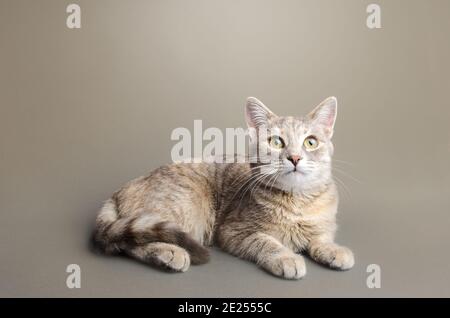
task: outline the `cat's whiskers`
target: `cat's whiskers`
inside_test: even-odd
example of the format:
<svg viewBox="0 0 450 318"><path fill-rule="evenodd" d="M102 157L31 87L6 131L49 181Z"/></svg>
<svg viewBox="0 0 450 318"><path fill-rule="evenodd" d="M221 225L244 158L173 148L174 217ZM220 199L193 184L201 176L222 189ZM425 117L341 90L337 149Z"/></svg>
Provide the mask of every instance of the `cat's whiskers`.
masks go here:
<svg viewBox="0 0 450 318"><path fill-rule="evenodd" d="M347 161L346 161L334 158L333 157L333 162L338 162L344 164L350 165L354 165L355 164Z"/></svg>
<svg viewBox="0 0 450 318"><path fill-rule="evenodd" d="M254 195L255 190L261 185L262 185L267 178L271 179L270 178L274 175L271 174L269 175L264 176L266 177L261 178L251 187L249 197L253 197Z"/></svg>
<svg viewBox="0 0 450 318"><path fill-rule="evenodd" d="M236 192L237 193L242 190L243 186L244 186L250 183L259 175L270 174L270 175L274 172L268 172L266 173L261 171L261 168L264 167L268 166L272 168L277 169L281 167L279 160L278 162L274 162L266 164L261 164L254 167L252 167L241 176L237 178L237 179L233 181L232 186L240 182L246 180ZM259 169L260 171L255 174L255 171ZM248 178L249 173L250 174L251 174L250 178Z"/></svg>
<svg viewBox="0 0 450 318"><path fill-rule="evenodd" d="M344 192L348 197L350 200L352 196L352 195L349 189L344 182L335 175L333 175L333 179L343 188Z"/></svg>
<svg viewBox="0 0 450 318"><path fill-rule="evenodd" d="M258 173L256 178L253 177L252 181L247 183L247 186L244 188L240 198L239 206L237 207L240 207L242 200L245 196L248 191L250 190L250 196L252 196L254 191L259 185L260 183L264 182L265 179L272 176L277 173L278 169L282 166L279 161L277 162L273 162L269 164L266 165L273 169L264 173L260 172ZM241 191L242 187L237 191L237 192Z"/></svg>
<svg viewBox="0 0 450 318"><path fill-rule="evenodd" d="M233 182L231 185L232 186L248 177L251 174L258 169L260 169L260 166L255 166L257 167L252 167L247 171L245 172L241 175L235 180Z"/></svg>
<svg viewBox="0 0 450 318"><path fill-rule="evenodd" d="M271 184L271 185L268 191L271 191L274 185L275 180L280 176L283 170L279 168L284 168L284 165L282 161L280 160L271 165L272 169L273 167L273 173L270 174L273 175L269 178L268 182L265 182L265 179L261 180L260 184L262 183L264 183L264 190L267 190L267 186ZM259 184L256 184L253 188L250 194L250 196L252 196L255 190L259 185Z"/></svg>
<svg viewBox="0 0 450 318"><path fill-rule="evenodd" d="M273 180L271 185L269 189L270 192L272 190L274 185L275 185L275 183L280 175L281 175L281 171L278 171L275 175L275 176L274 180Z"/></svg>
<svg viewBox="0 0 450 318"><path fill-rule="evenodd" d="M255 172L257 173L254 173L247 179L243 183L235 192L232 198L232 201L236 196L237 194L241 192L241 190L245 190L246 189L256 181L254 180L258 180L260 176L265 176L266 174L259 172ZM241 201L243 196L243 194L241 197Z"/></svg>
<svg viewBox="0 0 450 318"><path fill-rule="evenodd" d="M244 190L241 195L238 207L239 208L241 204L243 199L248 191L254 188L255 185L261 180L270 176L272 175L267 173L265 174L261 174L256 177L251 183L249 183L247 187L246 186Z"/></svg>
<svg viewBox="0 0 450 318"><path fill-rule="evenodd" d="M264 178L262 179L254 185L252 189L251 188L250 197L252 197L254 193L254 192L260 185L264 185L264 189L268 188L267 187L266 178ZM275 169L268 173L268 182L270 182L275 175L276 177L277 170Z"/></svg>
<svg viewBox="0 0 450 318"><path fill-rule="evenodd" d="M363 182L354 177L348 173L349 172L344 171L342 167L338 167L334 166L333 165L332 170L342 174L343 176L347 177L360 184L363 184Z"/></svg>

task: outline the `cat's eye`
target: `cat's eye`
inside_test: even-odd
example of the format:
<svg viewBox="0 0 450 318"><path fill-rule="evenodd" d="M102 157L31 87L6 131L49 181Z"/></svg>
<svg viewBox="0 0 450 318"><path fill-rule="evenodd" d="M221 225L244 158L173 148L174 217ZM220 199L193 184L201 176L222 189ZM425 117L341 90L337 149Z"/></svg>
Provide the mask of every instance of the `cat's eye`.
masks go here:
<svg viewBox="0 0 450 318"><path fill-rule="evenodd" d="M285 146L284 142L282 138L278 136L271 136L269 139L269 145L273 148L277 149L281 149Z"/></svg>
<svg viewBox="0 0 450 318"><path fill-rule="evenodd" d="M305 148L309 150L313 150L317 148L319 144L318 139L313 136L309 136L304 140L304 144Z"/></svg>

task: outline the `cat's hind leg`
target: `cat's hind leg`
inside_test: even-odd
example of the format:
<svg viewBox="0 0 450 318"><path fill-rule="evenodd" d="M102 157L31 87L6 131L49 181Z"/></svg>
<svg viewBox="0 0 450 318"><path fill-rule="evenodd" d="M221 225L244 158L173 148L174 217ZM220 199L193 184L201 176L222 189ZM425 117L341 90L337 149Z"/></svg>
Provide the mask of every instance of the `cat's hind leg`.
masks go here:
<svg viewBox="0 0 450 318"><path fill-rule="evenodd" d="M190 255L185 249L176 245L162 242L155 242L136 246L126 251L129 255L143 262L176 272L184 272L190 267Z"/></svg>
<svg viewBox="0 0 450 318"><path fill-rule="evenodd" d="M169 221L157 221L150 215L145 215L130 221L126 231L124 233L124 241L128 242L125 249L133 251L136 247L148 247L148 243L168 243L159 247L163 246L167 251L167 247L177 247L178 249L171 248L169 250L173 252L182 250L187 252L192 264L203 264L209 261L209 252L207 248L203 246L180 228L177 224Z"/></svg>
<svg viewBox="0 0 450 318"><path fill-rule="evenodd" d="M166 220L156 213L142 213L126 217L119 217L114 200L108 200L105 204L97 217L96 228L94 239L98 246L104 251L109 254L122 252L145 262L152 262L158 265L163 265L177 271L183 271L187 269L190 263L195 264L202 264L208 262L209 258L209 251L174 222Z"/></svg>

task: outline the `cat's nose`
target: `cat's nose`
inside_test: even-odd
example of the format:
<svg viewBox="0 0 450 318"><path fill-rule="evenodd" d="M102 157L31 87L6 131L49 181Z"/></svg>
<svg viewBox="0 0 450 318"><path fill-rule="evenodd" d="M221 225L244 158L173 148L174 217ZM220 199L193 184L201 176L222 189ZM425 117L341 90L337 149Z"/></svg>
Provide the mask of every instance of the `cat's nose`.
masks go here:
<svg viewBox="0 0 450 318"><path fill-rule="evenodd" d="M288 160L292 162L294 166L297 166L298 162L302 159L299 155L293 155L286 158L288 159Z"/></svg>

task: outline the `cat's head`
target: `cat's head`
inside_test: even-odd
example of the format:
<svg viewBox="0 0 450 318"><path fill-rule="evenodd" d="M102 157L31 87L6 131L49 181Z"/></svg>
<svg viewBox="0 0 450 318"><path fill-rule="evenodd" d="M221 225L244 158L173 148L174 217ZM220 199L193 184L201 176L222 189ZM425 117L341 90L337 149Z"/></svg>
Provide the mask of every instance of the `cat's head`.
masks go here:
<svg viewBox="0 0 450 318"><path fill-rule="evenodd" d="M258 159L258 163L254 164L260 175L266 175L264 183L286 191L303 192L317 187L329 182L331 175L331 159L333 152L333 145L331 141L337 112L337 100L334 96L326 99L304 117L291 117L277 116L258 99L251 97L247 99L246 110L246 120L249 127L250 137L249 157Z"/></svg>

